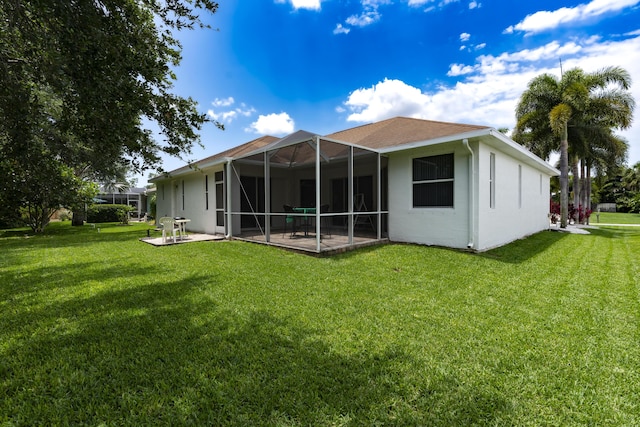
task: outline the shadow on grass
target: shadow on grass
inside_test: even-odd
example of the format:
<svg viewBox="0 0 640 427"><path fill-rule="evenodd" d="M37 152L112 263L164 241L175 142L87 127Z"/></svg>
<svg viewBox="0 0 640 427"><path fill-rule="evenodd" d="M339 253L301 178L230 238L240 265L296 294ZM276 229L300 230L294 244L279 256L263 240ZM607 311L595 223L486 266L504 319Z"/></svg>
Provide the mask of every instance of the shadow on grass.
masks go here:
<svg viewBox="0 0 640 427"><path fill-rule="evenodd" d="M262 311L224 310L206 296L206 288L218 286L210 276L192 276L185 279L143 284L131 288L110 290L38 307L15 307L11 319L3 318L0 372L0 419L11 424L48 424L203 425L334 425L338 424L451 425L487 424L510 408L499 396L478 392L461 378L433 374L432 378L407 380L406 375L418 368L418 362L399 349L389 349L381 353L339 352L323 340L321 332Z"/></svg>
<svg viewBox="0 0 640 427"><path fill-rule="evenodd" d="M590 234L601 237L615 239L619 239L635 235L640 237L640 229L636 228L628 227L604 227L593 228L589 229Z"/></svg>
<svg viewBox="0 0 640 427"><path fill-rule="evenodd" d="M519 240L506 245L484 252L477 254L478 256L508 263L518 264L526 261L545 251L552 246L561 240L567 237L568 233L551 231L543 231Z"/></svg>
<svg viewBox="0 0 640 427"><path fill-rule="evenodd" d="M124 225L111 223L105 224L99 224L94 227L87 225L80 227L73 227L68 223L55 223L40 234L35 234L28 229L0 230L0 247L5 252L16 248L20 249L27 246L34 248L48 248L78 246L83 246L88 243L129 241L147 236L147 230L153 230L153 226L145 224L138 224ZM152 235L160 234L151 231Z"/></svg>
<svg viewBox="0 0 640 427"><path fill-rule="evenodd" d="M567 233L548 231L543 231L519 240L506 245L484 252L475 253L459 249L435 246L427 246L408 243L388 243L384 245L392 245L415 246L423 249L428 248L440 251L447 251L460 254L466 254L514 264L521 263L545 251L550 247L566 237ZM337 260L356 258L378 250L381 246L369 246L371 247L360 248L330 257Z"/></svg>

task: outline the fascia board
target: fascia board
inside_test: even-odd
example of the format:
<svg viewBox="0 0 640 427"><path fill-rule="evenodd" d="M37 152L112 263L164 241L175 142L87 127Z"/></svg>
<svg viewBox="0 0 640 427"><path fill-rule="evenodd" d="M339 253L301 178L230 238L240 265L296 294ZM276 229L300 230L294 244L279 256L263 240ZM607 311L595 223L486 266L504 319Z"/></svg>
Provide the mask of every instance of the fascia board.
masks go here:
<svg viewBox="0 0 640 427"><path fill-rule="evenodd" d="M487 128L474 131L457 134L426 140L418 141L396 146L380 149L379 152L384 154L408 150L418 148L441 144L449 142L459 141L463 139L470 139L490 135L490 128Z"/></svg>
<svg viewBox="0 0 640 427"><path fill-rule="evenodd" d="M489 135L497 139L505 145L507 146L507 151L515 152L517 154L513 157L518 157L526 161L533 166L544 171L553 176L560 176L560 171L527 149L523 146L517 143L505 135L501 132L491 128Z"/></svg>
<svg viewBox="0 0 640 427"><path fill-rule="evenodd" d="M477 138L488 144L508 153L545 172L552 176L559 175L559 171L551 165L505 135L493 128L487 128L428 140L414 142L407 144L381 149L380 153L385 154L441 144L445 143ZM489 142L492 141L500 141L501 145Z"/></svg>
<svg viewBox="0 0 640 427"><path fill-rule="evenodd" d="M169 179L189 174L198 170L226 163L232 159L229 157L223 157L221 158L212 160L205 163L201 163L195 162L192 167L186 166L170 171L165 174L149 179L149 182L155 182L160 181L165 179Z"/></svg>
<svg viewBox="0 0 640 427"><path fill-rule="evenodd" d="M381 149L376 149L368 147L363 146L356 144L348 142L330 138L324 137L320 137L321 141L324 141L349 146L363 150L372 152L377 153L382 153Z"/></svg>

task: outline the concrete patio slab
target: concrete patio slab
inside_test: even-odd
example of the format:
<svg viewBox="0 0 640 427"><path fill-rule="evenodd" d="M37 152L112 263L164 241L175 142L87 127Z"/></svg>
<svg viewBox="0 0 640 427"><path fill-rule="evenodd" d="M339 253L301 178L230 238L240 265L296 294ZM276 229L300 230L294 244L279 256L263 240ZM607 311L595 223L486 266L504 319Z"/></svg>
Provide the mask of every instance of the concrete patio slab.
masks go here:
<svg viewBox="0 0 640 427"><path fill-rule="evenodd" d="M162 237L149 237L141 238L140 241L150 244L154 246L167 246L177 244L189 243L194 242L211 241L215 241L226 240L223 236L219 235L215 235L194 233L190 233L190 234L182 239L177 239L175 243L173 241L170 237L165 244L162 241Z"/></svg>

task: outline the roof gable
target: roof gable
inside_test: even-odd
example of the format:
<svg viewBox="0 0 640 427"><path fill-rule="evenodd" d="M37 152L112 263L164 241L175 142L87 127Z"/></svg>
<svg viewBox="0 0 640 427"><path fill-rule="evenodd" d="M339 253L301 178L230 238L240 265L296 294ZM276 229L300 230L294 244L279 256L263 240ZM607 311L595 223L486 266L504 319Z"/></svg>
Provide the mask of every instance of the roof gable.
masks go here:
<svg viewBox="0 0 640 427"><path fill-rule="evenodd" d="M377 149L398 146L410 143L445 137L483 129L490 129L490 127L474 125L452 123L402 117L397 117L337 132L326 136L328 138L355 144L370 148Z"/></svg>

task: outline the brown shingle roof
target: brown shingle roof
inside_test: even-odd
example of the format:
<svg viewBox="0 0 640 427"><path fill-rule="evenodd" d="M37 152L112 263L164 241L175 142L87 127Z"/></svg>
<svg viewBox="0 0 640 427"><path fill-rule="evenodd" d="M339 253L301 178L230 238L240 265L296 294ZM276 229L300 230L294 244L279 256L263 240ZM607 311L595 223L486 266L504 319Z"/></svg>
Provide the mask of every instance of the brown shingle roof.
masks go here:
<svg viewBox="0 0 640 427"><path fill-rule="evenodd" d="M380 149L398 146L415 142L426 141L438 138L455 135L482 129L490 129L490 127L484 126L452 123L402 117L397 117L348 129L324 136L329 139L353 144L373 149ZM209 157L196 161L195 165L200 167L225 158L237 158L264 147L281 139L273 136L263 136ZM188 165L172 171L173 174L186 172L192 169L193 165ZM325 146L324 150L332 158L332 147ZM297 161L303 163L303 155L299 153ZM337 151L340 147L333 147Z"/></svg>
<svg viewBox="0 0 640 427"><path fill-rule="evenodd" d="M221 160L225 158L239 156L263 147L278 140L279 138L267 135L268 136L263 136L227 150L194 162L189 165L183 166L177 169L170 171L170 174L180 174L194 169L194 165L197 167L201 167L217 160Z"/></svg>
<svg viewBox="0 0 640 427"><path fill-rule="evenodd" d="M471 125L425 120L402 117L393 118L337 132L326 136L328 138L376 149L402 145L409 143L428 140L483 129L490 129L486 126Z"/></svg>
<svg viewBox="0 0 640 427"><path fill-rule="evenodd" d="M197 163L207 163L214 160L229 157L238 157L263 147L276 141L281 139L273 136L266 135L227 150L222 152L198 161Z"/></svg>

